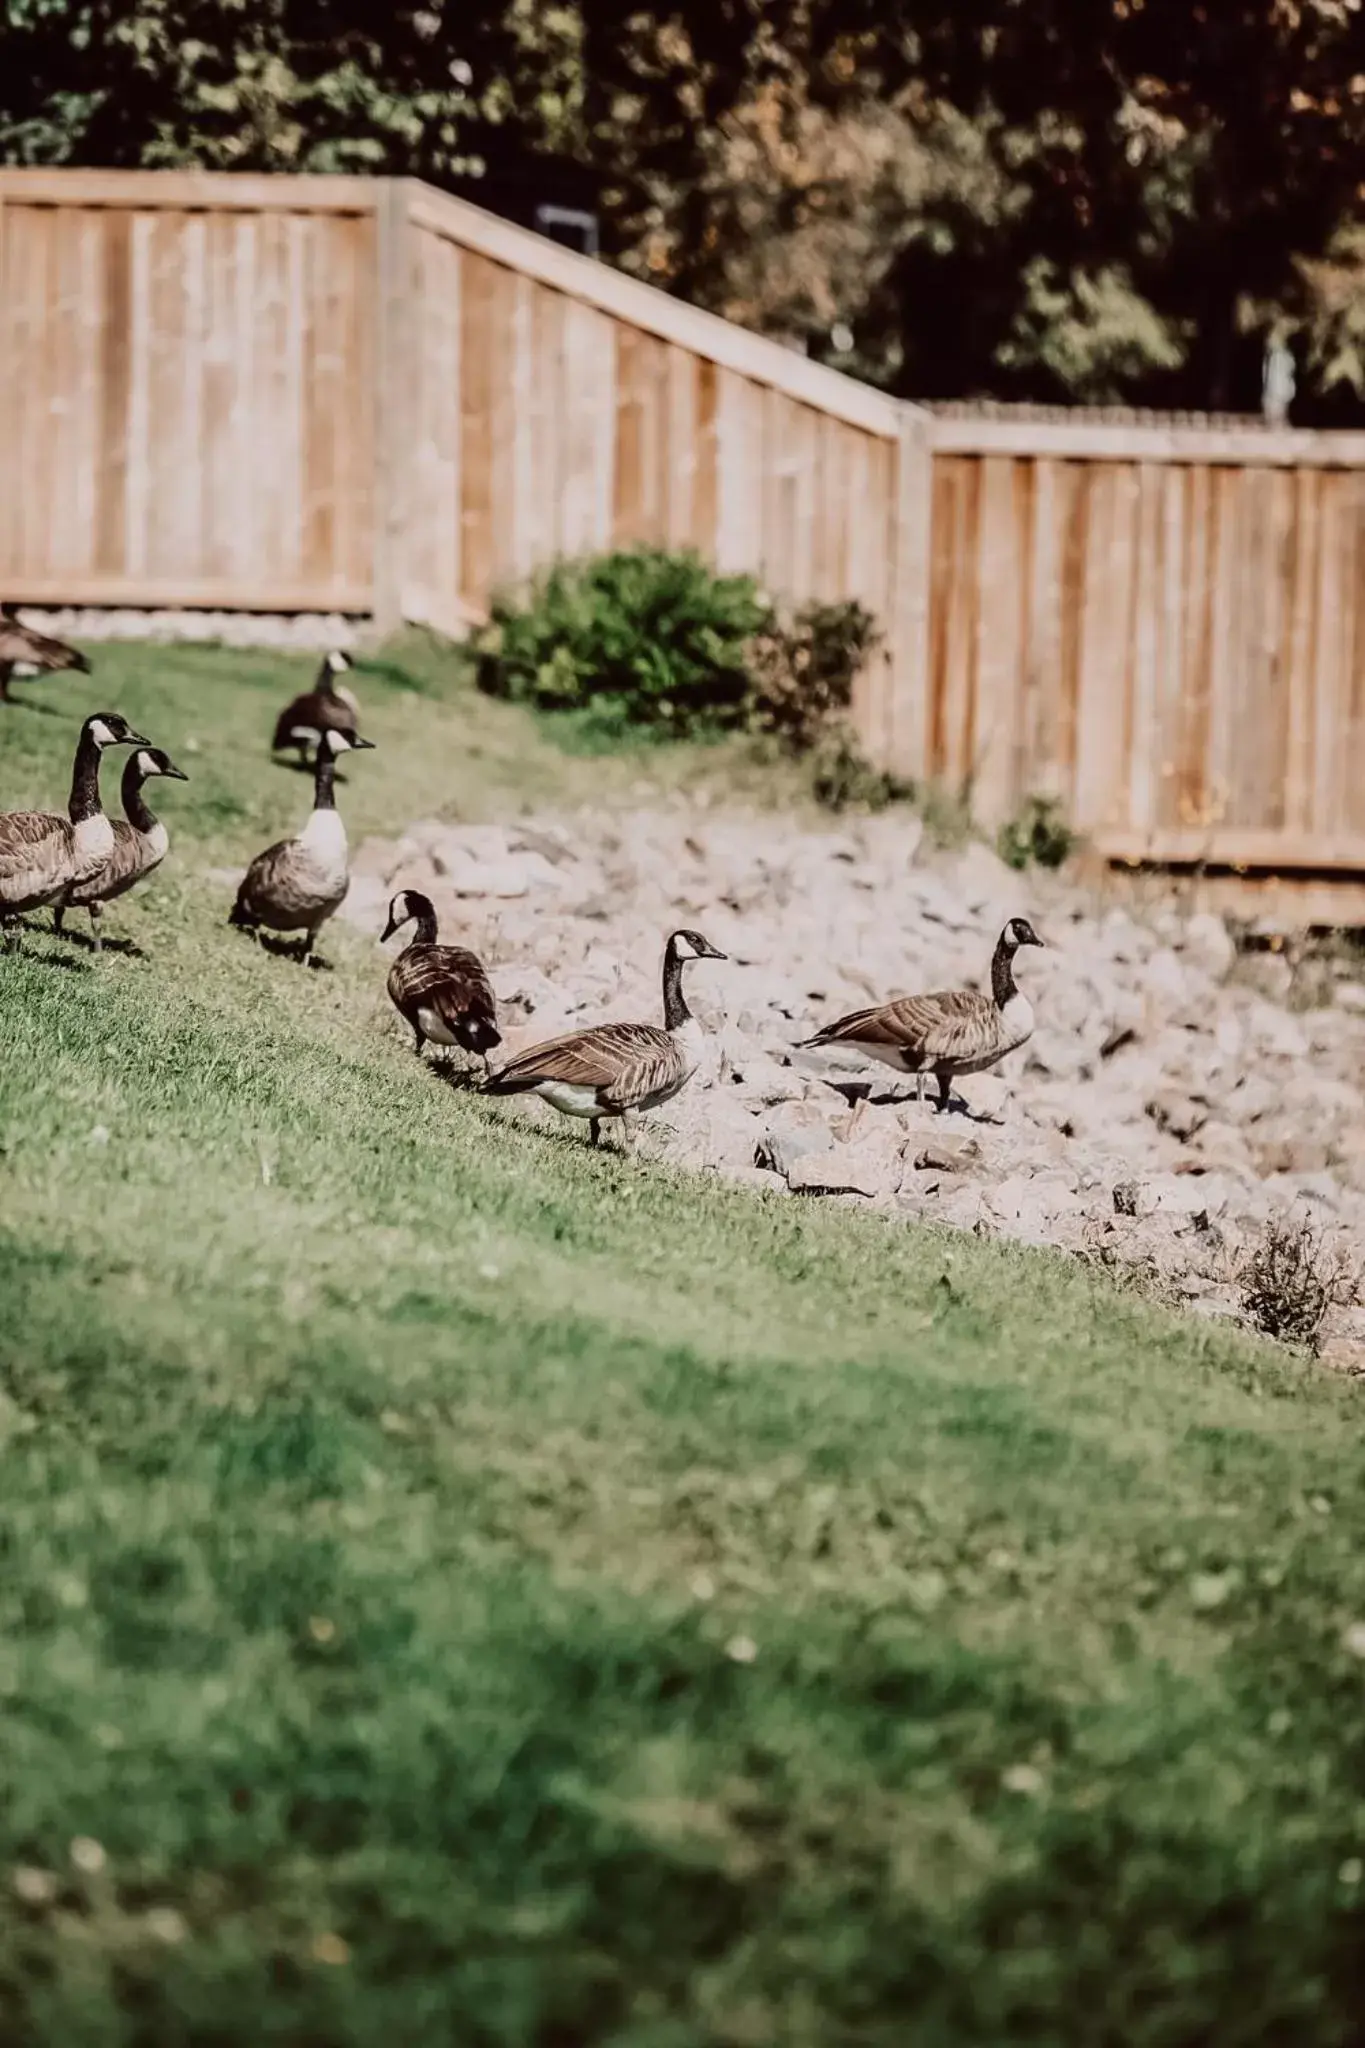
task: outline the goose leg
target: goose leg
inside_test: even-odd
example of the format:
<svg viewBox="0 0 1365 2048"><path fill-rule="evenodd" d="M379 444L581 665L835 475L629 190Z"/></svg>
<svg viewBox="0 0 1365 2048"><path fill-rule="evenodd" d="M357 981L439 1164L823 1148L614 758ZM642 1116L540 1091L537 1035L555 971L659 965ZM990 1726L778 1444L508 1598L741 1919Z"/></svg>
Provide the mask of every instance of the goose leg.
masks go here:
<svg viewBox="0 0 1365 2048"><path fill-rule="evenodd" d="M53 905L53 928L54 934L60 936L62 932L66 906L61 901Z"/></svg>
<svg viewBox="0 0 1365 2048"><path fill-rule="evenodd" d="M594 1117L589 1120L590 1141L594 1147L599 1146L601 1134L601 1119Z"/></svg>
<svg viewBox="0 0 1365 2048"><path fill-rule="evenodd" d="M13 663L7 662L0 662L0 702L6 703L10 701L10 695L9 686L13 670Z"/></svg>
<svg viewBox="0 0 1365 2048"><path fill-rule="evenodd" d="M624 1148L627 1153L633 1153L636 1139L638 1135L639 1121L638 1113L629 1111L623 1115L622 1124Z"/></svg>
<svg viewBox="0 0 1365 2048"><path fill-rule="evenodd" d="M425 1035L419 1026L414 1025L414 1053L421 1058L425 1041Z"/></svg>
<svg viewBox="0 0 1365 2048"><path fill-rule="evenodd" d="M20 939L20 928L11 920L6 919L3 923L4 943L4 952L8 954L18 950Z"/></svg>
<svg viewBox="0 0 1365 2048"><path fill-rule="evenodd" d="M940 1114L949 1108L951 1094L951 1073L947 1070L941 1068L936 1071L936 1077L938 1085L938 1100L937 1107Z"/></svg>
<svg viewBox="0 0 1365 2048"><path fill-rule="evenodd" d="M917 1089L916 1100L918 1105L922 1106L924 1102L927 1073L922 1066L916 1073Z"/></svg>
<svg viewBox="0 0 1365 2048"><path fill-rule="evenodd" d="M93 948L95 952L101 953L103 944L99 921L103 914L102 905L93 902L89 907Z"/></svg>

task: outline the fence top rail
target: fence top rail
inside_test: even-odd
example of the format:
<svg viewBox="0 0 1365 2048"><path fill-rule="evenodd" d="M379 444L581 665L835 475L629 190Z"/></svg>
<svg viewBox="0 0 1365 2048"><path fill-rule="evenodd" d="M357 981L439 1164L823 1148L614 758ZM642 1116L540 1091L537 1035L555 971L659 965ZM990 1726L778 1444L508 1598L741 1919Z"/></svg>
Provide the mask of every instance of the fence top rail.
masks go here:
<svg viewBox="0 0 1365 2048"><path fill-rule="evenodd" d="M600 310L619 321L663 339L848 424L890 441L898 438L904 415L920 416L922 411L803 355L676 298L625 273L415 180L408 183L409 222Z"/></svg>
<svg viewBox="0 0 1365 2048"><path fill-rule="evenodd" d="M934 451L941 454L1234 466L1245 468L1286 467L1365 469L1365 432L1300 430L1291 428L1173 426L1122 422L1045 422L994 418L931 415L929 434Z"/></svg>
<svg viewBox="0 0 1365 2048"><path fill-rule="evenodd" d="M0 202L59 207L234 211L329 212L363 215L376 213L385 181L357 176L312 174L283 175L192 170L114 170L38 167L0 167Z"/></svg>

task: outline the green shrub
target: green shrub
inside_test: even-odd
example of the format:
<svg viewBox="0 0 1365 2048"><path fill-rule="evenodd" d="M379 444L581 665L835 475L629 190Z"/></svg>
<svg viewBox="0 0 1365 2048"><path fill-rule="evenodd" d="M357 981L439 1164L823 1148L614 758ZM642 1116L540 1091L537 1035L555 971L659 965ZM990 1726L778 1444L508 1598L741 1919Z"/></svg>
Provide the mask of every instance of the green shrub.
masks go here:
<svg viewBox="0 0 1365 2048"><path fill-rule="evenodd" d="M1033 866L1060 868L1076 846L1075 836L1066 822L1058 800L1051 797L1032 796L1018 815L1001 829L998 840L998 850L1002 859L1011 867L1020 870Z"/></svg>
<svg viewBox="0 0 1365 2048"><path fill-rule="evenodd" d="M772 613L751 577L717 575L695 554L641 548L555 566L537 578L524 600L502 597L494 605L492 623L474 643L480 686L490 693L544 709L584 713L610 731L650 730L669 738L701 738L748 725L751 691L746 652L753 637L772 628Z"/></svg>
<svg viewBox="0 0 1365 2048"><path fill-rule="evenodd" d="M857 676L883 637L872 614L857 601L811 605L782 621L749 576L718 576L696 554L639 548L557 565L538 577L523 597L500 596L491 623L472 643L480 686L490 694L580 718L589 741L642 732L669 739L703 738L744 729L808 764L815 796L831 810L875 809L911 794L909 786L868 765L849 719Z"/></svg>

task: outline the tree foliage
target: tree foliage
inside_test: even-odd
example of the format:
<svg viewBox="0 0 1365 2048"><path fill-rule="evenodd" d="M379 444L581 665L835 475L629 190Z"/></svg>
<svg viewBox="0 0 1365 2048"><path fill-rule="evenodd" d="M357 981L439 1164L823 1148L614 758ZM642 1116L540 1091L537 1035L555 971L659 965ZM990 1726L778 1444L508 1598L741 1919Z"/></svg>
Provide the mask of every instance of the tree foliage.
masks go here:
<svg viewBox="0 0 1365 2048"><path fill-rule="evenodd" d="M899 0L693 0L666 7L627 0L404 0L387 12L310 0L11 0L0 36L0 156L10 160L405 171L457 183L487 171L573 158L599 177L609 253L644 276L891 386L920 396L1117 399L1196 406L1255 405L1265 336L1293 337L1309 408L1356 404L1365 386L1365 328L1356 284L1365 255L1365 11L1360 0Z"/></svg>
<svg viewBox="0 0 1365 2048"><path fill-rule="evenodd" d="M482 152L518 104L544 126L556 81L554 25L537 30L530 6L463 4L463 0L408 0L384 10L355 5L353 0L10 0L0 34L0 156L9 161L280 170L401 172L449 179L480 170Z"/></svg>

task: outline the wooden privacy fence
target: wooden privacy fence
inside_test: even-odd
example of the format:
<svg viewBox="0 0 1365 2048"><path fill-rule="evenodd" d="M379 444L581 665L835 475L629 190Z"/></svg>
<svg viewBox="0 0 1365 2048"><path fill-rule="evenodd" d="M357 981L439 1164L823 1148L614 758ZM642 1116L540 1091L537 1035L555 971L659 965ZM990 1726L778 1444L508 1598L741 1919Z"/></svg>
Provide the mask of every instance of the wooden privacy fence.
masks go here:
<svg viewBox="0 0 1365 2048"><path fill-rule="evenodd" d="M29 603L341 611L457 633L485 614L493 592L558 556L640 541L696 546L724 568L751 570L791 602L858 596L880 617L887 640L855 707L866 748L900 773L965 788L988 822L1044 792L1114 854L1365 873L1365 609L1365 434L931 416L431 189L405 180L0 169L0 593Z"/></svg>

